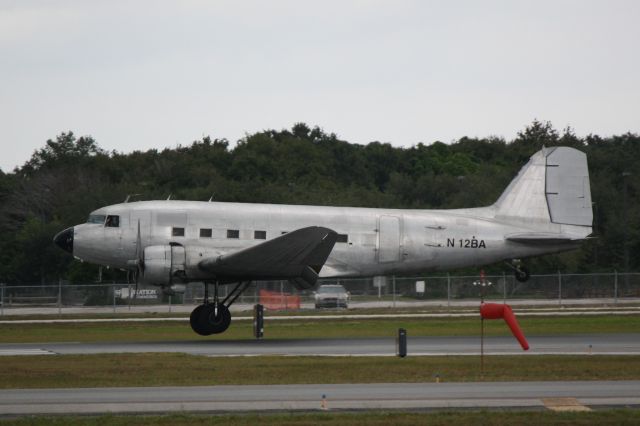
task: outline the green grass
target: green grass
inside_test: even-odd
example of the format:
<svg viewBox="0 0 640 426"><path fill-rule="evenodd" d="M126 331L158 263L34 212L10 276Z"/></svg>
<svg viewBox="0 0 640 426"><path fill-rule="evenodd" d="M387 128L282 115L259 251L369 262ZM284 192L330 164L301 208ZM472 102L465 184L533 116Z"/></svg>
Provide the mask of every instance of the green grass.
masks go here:
<svg viewBox="0 0 640 426"><path fill-rule="evenodd" d="M640 356L486 356L484 376L480 374L479 357L467 356L408 357L403 359L392 357L280 357L274 356L246 357L207 357L169 353L148 354L110 354L88 355L26 356L3 357L0 372L0 388L54 388L77 387L162 386L280 384L434 382L437 374L442 382L491 381L584 380L640 380Z"/></svg>
<svg viewBox="0 0 640 426"><path fill-rule="evenodd" d="M636 425L640 423L640 410L618 409L609 409L581 413L541 411L500 411L416 412L310 413L240 414L212 415L178 414L159 416L47 416L0 420L0 425L33 426L67 426L88 425L138 426L157 425L161 426L214 425L245 426L250 425L266 425L298 426L307 425L384 426L395 425L402 426L425 425L483 425L500 426L529 425L574 425L578 426L593 425Z"/></svg>
<svg viewBox="0 0 640 426"><path fill-rule="evenodd" d="M206 339L211 340L247 339L252 337L252 325L250 321L235 321L224 334L204 338L193 333L186 318L184 322L179 321L94 323L41 324L3 324L0 328L0 343L54 342L71 341L83 342L102 341L141 341ZM395 336L399 327L407 328L409 336L466 336L479 334L480 320L475 318L393 318L371 319L317 319L275 320L271 321L267 318L265 322L265 339L388 337ZM520 317L519 321L526 335L578 334L599 333L631 333L640 331L640 315L623 316L603 315L598 316L546 317ZM488 336L509 335L509 330L502 320L485 321L485 331Z"/></svg>

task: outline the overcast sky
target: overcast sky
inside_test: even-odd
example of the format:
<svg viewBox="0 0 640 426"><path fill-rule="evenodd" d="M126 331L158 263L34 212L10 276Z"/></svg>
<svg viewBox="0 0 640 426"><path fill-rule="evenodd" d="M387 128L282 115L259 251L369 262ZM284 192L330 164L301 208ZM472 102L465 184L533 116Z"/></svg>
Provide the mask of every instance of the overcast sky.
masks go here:
<svg viewBox="0 0 640 426"><path fill-rule="evenodd" d="M288 1L0 1L0 168L6 172L23 163L49 139L66 130L94 137L103 149L127 152L137 149L173 147L209 135L234 141L259 130L288 128L300 121L319 126L351 142L364 143L377 140L400 146L455 140L463 136L500 136L510 139L535 118L551 121L558 129L571 125L578 135L595 134L606 135L640 131L640 1L350 1L346 0Z"/></svg>

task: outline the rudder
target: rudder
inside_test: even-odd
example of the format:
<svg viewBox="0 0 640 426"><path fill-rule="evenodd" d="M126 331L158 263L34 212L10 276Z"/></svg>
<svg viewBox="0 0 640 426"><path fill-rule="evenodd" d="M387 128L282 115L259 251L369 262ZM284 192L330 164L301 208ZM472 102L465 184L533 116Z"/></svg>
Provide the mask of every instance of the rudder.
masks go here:
<svg viewBox="0 0 640 426"><path fill-rule="evenodd" d="M496 209L496 216L508 220L530 223L553 223L565 225L592 226L593 217L592 210L588 168L586 154L573 148L565 147L544 148L534 154L494 205Z"/></svg>
<svg viewBox="0 0 640 426"><path fill-rule="evenodd" d="M546 182L546 198L552 223L586 226L592 226L593 219L588 168L586 154L575 149L564 147L550 148L551 152L547 155Z"/></svg>

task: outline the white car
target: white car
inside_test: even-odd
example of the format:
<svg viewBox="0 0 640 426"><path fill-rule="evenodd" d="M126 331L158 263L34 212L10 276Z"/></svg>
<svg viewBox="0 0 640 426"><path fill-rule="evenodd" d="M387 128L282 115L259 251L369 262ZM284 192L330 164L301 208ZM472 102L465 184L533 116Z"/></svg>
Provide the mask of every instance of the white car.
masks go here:
<svg viewBox="0 0 640 426"><path fill-rule="evenodd" d="M350 293L341 285L321 285L315 293L315 309L326 307L347 308L350 300Z"/></svg>

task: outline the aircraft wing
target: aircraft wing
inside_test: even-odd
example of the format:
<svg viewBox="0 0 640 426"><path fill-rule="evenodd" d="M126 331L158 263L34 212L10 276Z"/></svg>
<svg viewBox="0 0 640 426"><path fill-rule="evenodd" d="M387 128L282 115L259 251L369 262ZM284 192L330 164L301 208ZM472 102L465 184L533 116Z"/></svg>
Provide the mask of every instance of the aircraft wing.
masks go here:
<svg viewBox="0 0 640 426"><path fill-rule="evenodd" d="M288 279L299 288L306 289L314 287L320 271L332 250L337 238L337 232L327 228L314 226L299 229L245 249L215 257L202 260L198 265L200 269L214 274L221 281L231 281L265 279Z"/></svg>

